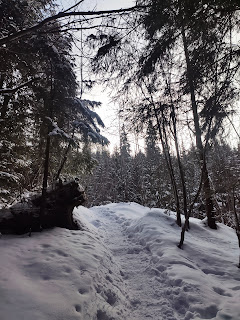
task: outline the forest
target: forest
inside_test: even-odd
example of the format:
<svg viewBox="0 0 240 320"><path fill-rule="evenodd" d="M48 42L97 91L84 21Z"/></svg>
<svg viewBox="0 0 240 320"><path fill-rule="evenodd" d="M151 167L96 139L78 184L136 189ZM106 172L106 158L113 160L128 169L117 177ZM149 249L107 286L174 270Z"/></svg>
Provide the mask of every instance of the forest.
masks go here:
<svg viewBox="0 0 240 320"><path fill-rule="evenodd" d="M33 2L19 1L1 1L1 90L1 127L0 196L2 208L24 198L26 193L40 191L44 195L48 186L52 185L60 178L65 181L78 178L86 190L89 206L118 201L133 201L143 205L163 207L177 212L177 223L181 225L181 214L188 216L207 217L209 227L216 228L216 220L238 229L240 204L239 193L239 172L240 168L238 119L239 77L239 5L237 1L194 2L184 1L137 1L134 8L94 12L79 12L83 1L77 2L71 7L59 13L55 2L45 0ZM113 88L114 98L118 103L121 122L119 145L110 153L108 149L109 140L99 132L105 125L97 112L102 103L83 98L89 90L94 91L95 82ZM128 134L135 134L144 140L146 149L132 153L128 139ZM235 133L235 145L229 144Z"/></svg>
<svg viewBox="0 0 240 320"><path fill-rule="evenodd" d="M0 264L1 320L35 319L102 320L198 320L203 319L236 320L240 318L239 302L240 296L240 115L239 111L240 67L240 0L124 0L115 2L106 0L0 0ZM117 121L107 125L109 114L104 104L106 92L109 96L109 108L114 109Z"/></svg>

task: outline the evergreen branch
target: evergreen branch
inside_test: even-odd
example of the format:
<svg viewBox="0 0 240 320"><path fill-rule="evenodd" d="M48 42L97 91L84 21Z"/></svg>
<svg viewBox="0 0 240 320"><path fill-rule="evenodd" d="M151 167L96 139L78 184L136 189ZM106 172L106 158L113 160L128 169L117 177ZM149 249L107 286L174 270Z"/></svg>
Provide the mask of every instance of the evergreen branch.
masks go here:
<svg viewBox="0 0 240 320"><path fill-rule="evenodd" d="M30 80L26 82L25 82L14 88L10 88L0 89L0 95L9 94L13 94L20 89L27 86L32 83L40 79L37 78L34 78Z"/></svg>

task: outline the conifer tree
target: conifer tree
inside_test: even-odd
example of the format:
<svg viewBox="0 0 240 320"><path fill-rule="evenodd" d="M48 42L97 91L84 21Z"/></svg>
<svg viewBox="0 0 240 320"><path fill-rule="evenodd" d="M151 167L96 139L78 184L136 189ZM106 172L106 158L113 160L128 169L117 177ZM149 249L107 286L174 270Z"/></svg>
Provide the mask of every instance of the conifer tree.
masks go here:
<svg viewBox="0 0 240 320"><path fill-rule="evenodd" d="M16 38L2 46L0 52L1 63L0 82L0 112L1 116L0 127L0 145L2 161L0 165L2 194L8 192L14 196L13 189L19 194L19 189L39 187L41 177L45 171L44 185L43 190L47 188L47 181L51 175L52 181L58 172L58 176L64 165L59 156L65 152L65 143L70 141L76 144L86 135L89 140L104 144L109 143L100 133L99 126L104 126L103 122L93 108L100 103L77 99L77 83L74 71L74 60L71 53L72 47L72 36L61 34L61 23L54 21L50 25L45 25L40 30L25 37ZM0 3L1 21L0 37L13 33L35 24L46 15L54 12L52 0L40 0L33 3L20 0L14 1L4 1ZM74 129L77 135L75 141L71 138ZM45 160L44 170L42 164ZM24 170L27 166L29 170ZM54 32L49 31L53 28Z"/></svg>
<svg viewBox="0 0 240 320"><path fill-rule="evenodd" d="M146 101L146 93L151 93L155 102L177 105L179 114L188 116L188 123L194 133L198 156L199 165L202 178L200 182L205 201L205 211L208 218L209 227L216 229L216 224L214 215L213 194L207 164L207 153L210 141L214 140L230 110L236 100L238 90L236 84L239 68L239 48L234 42L234 34L237 30L239 3L235 0L228 2L220 0L210 3L202 1L180 1L138 0L137 5L147 6L147 10L127 21L129 28L126 36L116 34L116 32L104 37L106 42L103 47L98 50L94 63L95 70L106 71L115 76L118 82L122 79L124 86L123 92L127 95L126 110L134 113L135 119L147 120L150 115L144 105ZM168 65L168 61L172 61L173 66L170 81L167 73L163 72L164 66ZM145 39L145 43L137 41L140 33ZM171 84L171 91L167 89ZM112 42L108 41L111 36ZM135 30L138 34L134 34Z"/></svg>

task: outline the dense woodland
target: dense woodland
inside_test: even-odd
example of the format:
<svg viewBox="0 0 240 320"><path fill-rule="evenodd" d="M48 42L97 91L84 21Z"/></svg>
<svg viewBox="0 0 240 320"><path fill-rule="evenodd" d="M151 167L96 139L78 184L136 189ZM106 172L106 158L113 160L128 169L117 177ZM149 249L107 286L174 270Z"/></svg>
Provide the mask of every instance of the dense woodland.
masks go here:
<svg viewBox="0 0 240 320"><path fill-rule="evenodd" d="M91 155L96 162L92 174L83 176L81 180L84 186L87 188L88 206L100 205L112 202L124 202L133 201L151 207L158 207L176 211L176 206L171 183L165 158L160 148L155 143L151 136L146 138L146 152L140 152L134 155L131 154L129 145L126 140L119 150L117 149L112 153L106 150L101 150ZM235 223L234 209L239 213L239 176L240 160L239 150L230 148L227 144L222 142L214 144L209 151L208 162L209 173L211 178L211 184L213 191L213 198L215 211L215 215L218 221L234 227ZM182 151L181 158L185 177L188 203L192 202L197 191L200 176L199 163L196 148L193 147L189 150ZM200 194L194 205L192 216L202 219L206 216L203 196ZM183 208L183 199L181 187L181 181L178 170L177 159L173 154L172 159L174 172L178 190L181 208Z"/></svg>
<svg viewBox="0 0 240 320"><path fill-rule="evenodd" d="M78 93L78 84L76 78L74 57L71 51L72 45L72 36L60 32L61 26L57 21L53 21L50 26L46 26L39 31L22 38L10 41L2 45L0 53L1 57L0 89L1 109L1 116L0 129L1 135L0 150L0 176L1 186L0 193L2 202L8 204L21 196L25 191L40 190L46 191L47 185L57 180L65 163L68 152L72 147L82 168L89 166L89 161L81 154L85 144L90 141L103 145L108 143L107 139L100 135L98 126L104 126L103 122L94 110L100 103L95 101L83 100ZM46 16L54 13L54 6L52 1L37 1L33 3L28 1L1 1L1 34L3 38L10 34L29 27ZM79 174L76 169L75 175Z"/></svg>
<svg viewBox="0 0 240 320"><path fill-rule="evenodd" d="M81 0L68 10L57 14L58 8L52 0L25 1L2 0L0 4L0 67L0 133L0 197L2 206L7 206L24 197L26 192L41 191L44 200L47 188L58 180L78 178L85 187L89 206L110 202L133 201L152 207L159 207L177 211L177 224L181 225L181 214L185 214L186 220L183 230L187 229L189 216L206 217L209 227L216 228L216 220L221 221L239 230L240 198L240 149L229 147L227 131L239 131L234 122L234 114L238 112L239 86L239 1L142 0L136 1L136 6L127 10L81 13ZM119 115L124 123L120 131L120 145L110 154L107 148L108 141L99 131L105 125L96 112L102 103L84 99L84 93L95 83L106 85L115 92L115 99L119 105ZM141 133L145 140L145 150L135 154L131 152L128 137L129 132L137 134ZM181 134L191 141L191 148L182 143ZM80 48L79 58L72 50L73 46ZM80 83L76 80L80 63ZM83 78L83 71L87 74L87 80Z"/></svg>

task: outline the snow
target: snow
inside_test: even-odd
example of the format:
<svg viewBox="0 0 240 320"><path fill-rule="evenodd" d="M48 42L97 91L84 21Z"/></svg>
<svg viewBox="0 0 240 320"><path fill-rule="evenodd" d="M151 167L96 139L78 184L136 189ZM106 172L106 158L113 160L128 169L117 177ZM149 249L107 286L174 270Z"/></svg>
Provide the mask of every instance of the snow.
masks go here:
<svg viewBox="0 0 240 320"><path fill-rule="evenodd" d="M7 172L0 171L0 178L8 179L14 181L14 182L18 182L19 179L18 176L11 174Z"/></svg>
<svg viewBox="0 0 240 320"><path fill-rule="evenodd" d="M175 213L164 210L144 207L135 203L112 203L107 205L89 209L82 207L75 209L74 218L84 227L84 231L75 231L57 228L33 234L30 238L26 235L19 236L3 235L0 239L0 302L0 320L34 319L69 320L81 319L86 320L140 320L151 319L155 320L222 319L240 319L240 271L237 267L239 254L237 238L234 230L218 223L218 230L210 230L202 220L190 219L191 230L186 233L184 249L180 250L177 246L181 229L175 224Z"/></svg>
<svg viewBox="0 0 240 320"><path fill-rule="evenodd" d="M46 118L51 124L53 128L51 132L48 133L49 136L59 136L67 140L72 142L74 145L74 140L64 131L58 127L57 123L53 121L50 117L46 117Z"/></svg>

